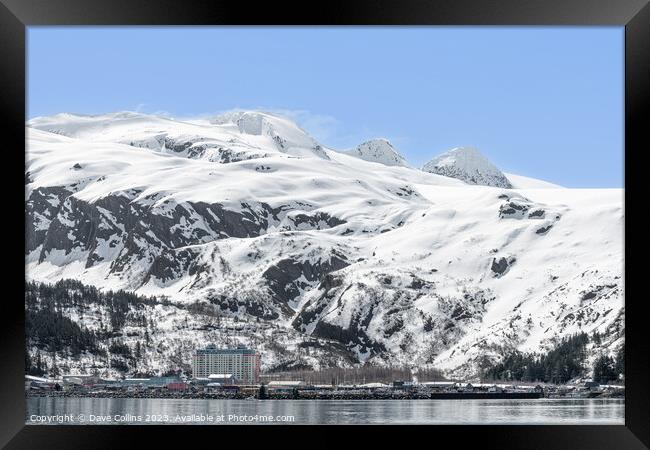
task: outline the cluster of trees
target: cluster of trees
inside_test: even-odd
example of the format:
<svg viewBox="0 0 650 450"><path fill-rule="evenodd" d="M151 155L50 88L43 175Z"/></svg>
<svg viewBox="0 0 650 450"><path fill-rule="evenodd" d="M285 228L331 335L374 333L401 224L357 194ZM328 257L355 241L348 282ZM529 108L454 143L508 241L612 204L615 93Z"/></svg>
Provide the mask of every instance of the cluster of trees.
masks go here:
<svg viewBox="0 0 650 450"><path fill-rule="evenodd" d="M25 317L26 335L29 343L50 352L58 352L66 349L74 356L80 355L84 350L96 354L102 353L98 345L103 336L99 333L80 326L67 317L63 316L60 311L49 309L28 310L27 309Z"/></svg>
<svg viewBox="0 0 650 450"><path fill-rule="evenodd" d="M131 349L125 344L121 342L117 341L113 341L109 347L109 352L114 355L118 355L122 356L126 358L131 358L132 354Z"/></svg>
<svg viewBox="0 0 650 450"><path fill-rule="evenodd" d="M37 376L41 376L46 373L47 369L47 365L42 360L40 352L36 354L35 358L32 358L28 350L25 354L25 368L27 374Z"/></svg>
<svg viewBox="0 0 650 450"><path fill-rule="evenodd" d="M91 305L99 305L105 307L109 317L110 328L114 331L119 331L128 323L141 326L146 326L146 315L143 313L145 306L152 306L158 304L168 304L168 298L146 297L121 290L102 292L95 287L86 285L76 280L66 279L53 284L34 282L26 282L25 290L26 310L45 309L60 311L66 308L77 308L81 313Z"/></svg>
<svg viewBox="0 0 650 450"><path fill-rule="evenodd" d="M484 370L483 376L488 379L510 381L538 381L556 383L565 383L571 379L582 375L585 371L586 347L590 337L585 333L579 333L563 339L551 350L544 354L524 353L515 351L505 356L502 361Z"/></svg>
<svg viewBox="0 0 650 450"><path fill-rule="evenodd" d="M602 384L606 384L610 382L619 380L621 376L624 376L625 367L624 362L624 343L618 351L615 358L606 355L602 355L595 360L593 371L593 380Z"/></svg>
<svg viewBox="0 0 650 450"><path fill-rule="evenodd" d="M562 384L577 377L585 376L587 371L586 358L586 347L590 339L586 333L579 333L563 339L554 346L554 348L545 353L539 354L515 351L508 354L498 363L483 369L483 378L494 380L542 382ZM624 373L624 350L622 346L616 359L606 356L601 356L596 360L593 368L594 380L603 383L618 379L620 374ZM594 335L594 340L600 339L599 335Z"/></svg>
<svg viewBox="0 0 650 450"><path fill-rule="evenodd" d="M53 369L45 364L40 355L41 350L53 355L64 353L77 356L84 352L105 357L112 355L111 366L120 370L128 371L128 361L140 357L143 350L138 342L134 350L135 356L127 345L114 339L108 346L109 339L117 335L126 324L147 327L145 310L146 306L169 303L167 298L147 297L141 296L120 290L104 292L75 280L61 280L54 284L35 282L25 282L25 293L26 348L36 347L39 352L36 357L30 356L28 350L25 363L26 373L40 375ZM101 306L108 316L108 321L95 330L91 330L70 319L69 310L75 310L80 317L93 305Z"/></svg>

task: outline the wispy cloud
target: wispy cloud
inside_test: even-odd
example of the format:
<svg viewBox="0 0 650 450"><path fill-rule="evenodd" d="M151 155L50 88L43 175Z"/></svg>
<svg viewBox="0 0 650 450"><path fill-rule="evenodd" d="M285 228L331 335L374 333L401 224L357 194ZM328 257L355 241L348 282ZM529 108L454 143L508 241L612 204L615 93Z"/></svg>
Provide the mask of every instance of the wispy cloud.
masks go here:
<svg viewBox="0 0 650 450"><path fill-rule="evenodd" d="M172 118L173 116L169 111L163 110L157 110L151 111L147 103L139 103L131 110L136 113L148 114L168 118Z"/></svg>
<svg viewBox="0 0 650 450"><path fill-rule="evenodd" d="M327 141L337 137L340 133L342 126L341 122L333 116L313 113L308 110L271 109L270 109L264 109L270 112L285 117L293 121L299 126L319 141Z"/></svg>

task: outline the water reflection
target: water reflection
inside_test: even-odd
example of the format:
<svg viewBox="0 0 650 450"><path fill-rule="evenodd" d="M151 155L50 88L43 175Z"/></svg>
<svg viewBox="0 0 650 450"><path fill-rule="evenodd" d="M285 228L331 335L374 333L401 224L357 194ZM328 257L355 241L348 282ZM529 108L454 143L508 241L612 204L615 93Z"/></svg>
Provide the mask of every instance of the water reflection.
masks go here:
<svg viewBox="0 0 650 450"><path fill-rule="evenodd" d="M265 420L237 422L235 417L270 416L292 416L295 424L624 424L624 399L546 399L524 400L291 400L260 401L256 400L161 399L81 398L27 398L26 423L39 423L39 417L64 415L84 416L84 423L88 424L90 416L101 417L127 416L119 422L126 424L163 423L178 423L178 416L222 416L223 420L214 419L209 421L194 418L191 423L203 424L270 423ZM129 417L143 417L138 421L131 421Z"/></svg>

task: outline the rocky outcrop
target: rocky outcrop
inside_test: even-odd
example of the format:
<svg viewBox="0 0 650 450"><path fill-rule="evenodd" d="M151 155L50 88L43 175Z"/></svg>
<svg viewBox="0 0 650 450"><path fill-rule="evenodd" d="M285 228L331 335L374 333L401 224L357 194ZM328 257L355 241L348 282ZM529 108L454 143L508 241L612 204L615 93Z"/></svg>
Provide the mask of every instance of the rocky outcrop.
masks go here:
<svg viewBox="0 0 650 450"><path fill-rule="evenodd" d="M507 257L509 258L503 257L497 258L493 258L491 266L491 270L494 277L498 278L504 276L515 263L517 259L513 256Z"/></svg>
<svg viewBox="0 0 650 450"><path fill-rule="evenodd" d="M266 233L271 225L276 226L283 223L286 230L326 229L346 222L323 212L290 214L291 206L273 207L263 202L241 202L238 209L231 209L219 203L193 202L178 203L159 194L142 195L137 189L114 193L91 202L75 197L71 189L63 187L34 189L26 202L26 255L38 249L38 261L52 260L56 265L81 259L87 269L101 262L110 262L109 274L129 274L136 286L149 282L154 276L162 283L199 268L194 261L201 253L186 249L191 246L228 238L247 238L260 236ZM315 272L321 274L343 267L341 258L333 257L330 261L312 267L300 266L308 280L313 281ZM280 267L291 275L294 269L281 263Z"/></svg>
<svg viewBox="0 0 650 450"><path fill-rule="evenodd" d="M347 267L349 264L342 256L332 255L330 258L323 261L312 262L308 260L303 260L288 258L278 262L266 269L262 275L276 300L284 303L288 303L296 299L301 293L301 291L315 282L319 282L324 279L327 274Z"/></svg>

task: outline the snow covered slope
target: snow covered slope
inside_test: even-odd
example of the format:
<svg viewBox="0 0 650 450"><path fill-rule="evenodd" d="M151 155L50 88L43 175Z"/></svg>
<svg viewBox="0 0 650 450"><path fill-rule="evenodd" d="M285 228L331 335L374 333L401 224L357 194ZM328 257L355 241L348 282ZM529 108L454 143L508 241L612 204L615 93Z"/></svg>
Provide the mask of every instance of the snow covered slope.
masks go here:
<svg viewBox="0 0 650 450"><path fill-rule="evenodd" d="M125 289L146 295L168 296L170 304L151 308L147 329L134 326L120 338L130 346L147 334L151 347L143 367L155 368L172 354L189 360L192 348L205 341L226 342L230 339L262 349L264 368L345 365L364 363L438 367L455 374L474 375L486 360L495 360L510 349L541 350L558 338L578 331L606 333L598 348L590 348L590 358L601 351L613 352L623 337L623 191L619 189L583 190L534 186L512 190L492 171L479 172L501 187L470 185L458 179L398 165L380 164L322 147L290 121L260 112L239 112L201 121L182 121L130 113L90 117L63 115L34 119L27 129L26 207L27 219L26 269L29 279L45 281L73 278L103 289ZM218 313L229 327L211 322ZM86 312L83 319L95 324Z"/></svg>
<svg viewBox="0 0 650 450"><path fill-rule="evenodd" d="M555 189L564 188L562 186L542 180L537 179L513 174L509 173L503 173L507 178L515 189Z"/></svg>
<svg viewBox="0 0 650 450"><path fill-rule="evenodd" d="M376 162L390 166L403 166L408 167L408 164L404 157L396 150L388 140L384 139L374 139L365 142L356 147L356 149L346 152L349 154L370 162Z"/></svg>
<svg viewBox="0 0 650 450"><path fill-rule="evenodd" d="M302 130L289 120L264 112L250 111L227 113L208 120L178 121L168 118L129 112L122 112L92 116L75 115L63 113L48 117L38 117L29 121L28 125L32 128L91 142L108 142L125 144L196 159L207 159L217 162L232 162L266 156L268 154L281 153L293 156L306 157L328 158L321 146Z"/></svg>
<svg viewBox="0 0 650 450"><path fill-rule="evenodd" d="M502 172L484 157L477 149L470 147L457 147L441 155L436 157L425 164L422 169L427 172L438 174L459 179L469 184L508 188L512 188L512 185Z"/></svg>

